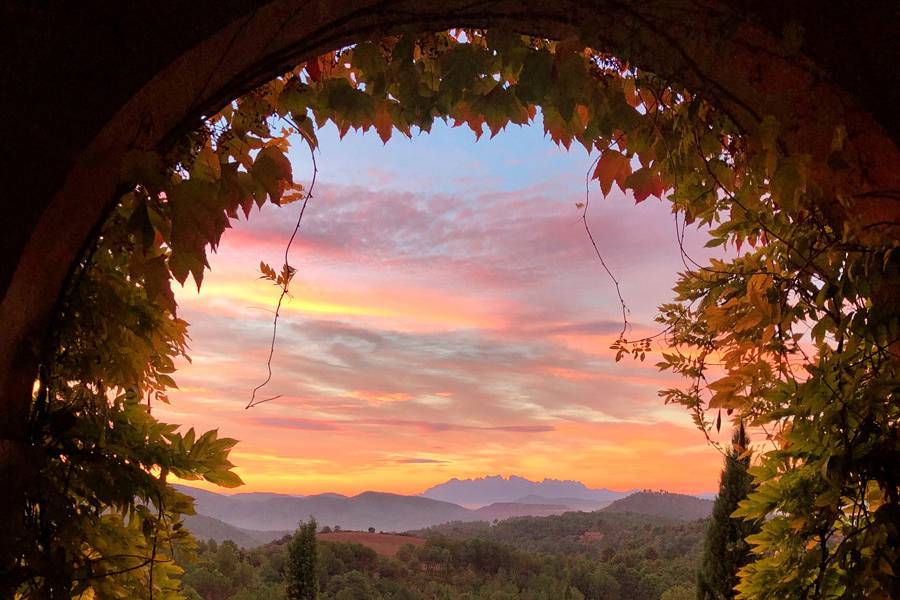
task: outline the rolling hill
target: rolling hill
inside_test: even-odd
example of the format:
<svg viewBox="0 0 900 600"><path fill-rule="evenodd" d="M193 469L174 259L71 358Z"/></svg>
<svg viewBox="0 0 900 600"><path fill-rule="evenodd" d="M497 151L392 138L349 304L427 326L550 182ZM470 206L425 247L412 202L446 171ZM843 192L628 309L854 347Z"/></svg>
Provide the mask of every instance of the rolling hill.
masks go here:
<svg viewBox="0 0 900 600"><path fill-rule="evenodd" d="M240 547L251 548L279 539L290 531L265 531L249 530L233 526L218 519L200 514L191 516L185 516L184 521L185 527L199 540L213 540L220 542L227 540L231 540Z"/></svg>
<svg viewBox="0 0 900 600"><path fill-rule="evenodd" d="M601 510L601 512L622 513L632 513L655 516L687 521L707 518L711 515L714 501L687 495L664 492L641 491L622 499L617 500Z"/></svg>

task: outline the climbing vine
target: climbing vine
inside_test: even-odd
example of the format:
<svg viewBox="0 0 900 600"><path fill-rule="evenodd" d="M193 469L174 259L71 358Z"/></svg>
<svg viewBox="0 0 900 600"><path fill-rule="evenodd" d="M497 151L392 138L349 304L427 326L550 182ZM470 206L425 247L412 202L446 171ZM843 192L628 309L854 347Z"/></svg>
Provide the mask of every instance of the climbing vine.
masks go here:
<svg viewBox="0 0 900 600"><path fill-rule="evenodd" d="M35 537L23 554L23 590L41 590L49 564L66 564L51 587L129 590L140 585L175 595L177 569L165 560L186 540L177 518L191 510L189 501L165 482L168 474L237 486L226 455L234 442L177 430L152 418L152 407L172 384L172 358L186 354L186 324L178 318L171 282L202 284L209 249L215 249L231 221L259 206L309 200L308 190L295 183L286 153L296 134L314 151L317 128L331 121L341 132L374 129L386 144L393 135L429 131L436 119L471 129L476 138L539 120L553 141L568 149L573 143L600 154L591 176L604 196L616 185L640 203L652 195L668 201L682 225L706 228L710 245L736 248L735 258L699 264L686 254L673 301L660 307L661 336L629 341L627 327L612 346L619 358L660 352L658 367L683 375L686 385L660 392L664 402L684 405L704 432L721 425L722 415L765 431L767 444L754 449L754 490L736 514L764 523L750 541L756 559L741 571L740 598L897 597L900 445L898 379L897 243L875 225L861 225L852 219L852 191L821 187L822 173L847 168L844 130L836 128L828 165L812 164L809 155L787 151L780 134L792 126L765 115L750 127L739 128L728 114L686 89L572 39L553 41L502 31L460 30L372 39L317 57L226 105L170 147L130 153L122 175L128 189L74 279L59 319L58 341L41 376L33 405L33 439L45 454L44 478L31 503ZM295 270L286 259L278 269L262 263L260 272L286 293Z"/></svg>

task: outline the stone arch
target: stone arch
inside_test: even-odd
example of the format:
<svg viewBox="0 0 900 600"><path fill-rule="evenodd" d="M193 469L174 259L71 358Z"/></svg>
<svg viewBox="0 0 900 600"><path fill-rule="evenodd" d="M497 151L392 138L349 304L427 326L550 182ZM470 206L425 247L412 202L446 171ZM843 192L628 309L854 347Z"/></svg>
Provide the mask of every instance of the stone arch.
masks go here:
<svg viewBox="0 0 900 600"><path fill-rule="evenodd" d="M789 149L811 153L815 164L825 164L836 127L844 123L858 161L836 176L826 168L812 170L824 198L833 199L838 190L855 189L851 209L837 218L861 218L867 223L900 221L900 129L893 113L897 102L897 15L893 2L873 2L861 13L850 2L797 2L786 8L774 0L754 3L682 0L595 0L589 3L575 0L348 0L194 1L157 0L130 4L98 3L87 7L35 8L28 2L7 4L3 20L13 30L4 35L1 88L6 115L4 143L14 145L3 159L7 223L0 247L6 258L0 269L0 479L11 482L9 467L24 460L23 428L42 341L66 276L118 192L121 157L132 148L159 148L229 100L307 58L363 38L403 29L438 30L458 26L505 26L522 32L561 38L571 34L701 93L729 113L738 125L751 132L767 114L787 125L782 141ZM10 490L3 501L15 501ZM860 62L846 60L856 53Z"/></svg>

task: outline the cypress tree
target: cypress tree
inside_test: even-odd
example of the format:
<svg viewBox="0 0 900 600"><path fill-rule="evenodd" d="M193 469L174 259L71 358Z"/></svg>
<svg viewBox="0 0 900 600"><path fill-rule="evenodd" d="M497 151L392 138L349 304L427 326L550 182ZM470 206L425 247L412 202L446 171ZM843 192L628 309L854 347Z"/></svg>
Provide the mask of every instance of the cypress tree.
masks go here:
<svg viewBox="0 0 900 600"><path fill-rule="evenodd" d="M720 479L720 486L706 536L703 555L697 578L697 600L732 600L735 596L734 588L738 582L738 570L750 561L750 547L745 538L759 530L756 524L730 516L751 490L752 478L748 472L750 457L741 458L749 439L741 422L734 434L732 448L726 455L724 469Z"/></svg>
<svg viewBox="0 0 900 600"><path fill-rule="evenodd" d="M287 586L287 599L292 600L315 600L318 596L317 559L316 533L317 529L317 521L311 517L308 521L300 523L289 544L288 551L288 559L285 570L285 575Z"/></svg>

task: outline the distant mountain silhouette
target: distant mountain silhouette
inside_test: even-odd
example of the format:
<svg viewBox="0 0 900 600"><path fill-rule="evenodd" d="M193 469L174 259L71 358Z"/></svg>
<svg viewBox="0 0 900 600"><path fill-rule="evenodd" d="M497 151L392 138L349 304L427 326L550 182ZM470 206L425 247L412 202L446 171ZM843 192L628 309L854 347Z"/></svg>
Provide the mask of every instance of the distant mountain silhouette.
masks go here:
<svg viewBox="0 0 900 600"><path fill-rule="evenodd" d="M629 492L618 492L607 489L590 489L579 481L548 479L538 482L514 475L507 477L496 475L479 478L462 480L454 478L444 483L431 487L421 494L424 497L471 507L483 506L499 502L517 502L526 497L537 497L538 503L556 504L555 499L563 498L581 501L590 501L600 503L608 503L627 496Z"/></svg>
<svg viewBox="0 0 900 600"><path fill-rule="evenodd" d="M505 520L514 517L556 515L571 511L590 512L599 508L607 512L630 512L686 520L705 518L711 514L713 502L691 496L646 491L629 495L604 489L592 490L578 482L551 480L535 482L515 476L507 478L497 476L471 480L452 480L428 490L421 497L375 492L365 492L351 497L332 493L304 496L264 493L219 494L185 486L175 486L194 498L197 515L186 520L186 525L200 539L231 539L240 545L248 547L273 540L295 529L300 521L315 517L321 526L339 527L346 530L366 530L371 527L385 532L404 532L456 521L461 522ZM470 508L442 499L444 497L461 497ZM510 499L486 501L497 497Z"/></svg>
<svg viewBox="0 0 900 600"><path fill-rule="evenodd" d="M554 515L585 508L578 504L590 501L575 500L572 506L567 503L543 501L540 497L532 496L521 502L507 502L493 503L477 509L469 509L456 504L423 497L374 492L366 492L350 497L334 494L295 496L267 493L219 494L184 486L176 486L181 491L194 498L197 517L187 520L187 526L201 539L241 539L243 544L250 544L250 539L268 541L295 529L300 521L313 516L323 526L337 526L349 530L366 530L371 526L380 531L400 532L423 528L454 521L466 522L503 520L513 517Z"/></svg>
<svg viewBox="0 0 900 600"><path fill-rule="evenodd" d="M454 504L420 497L374 492L367 492L351 497L334 494L299 496L248 493L232 495L217 494L179 485L179 490L194 497L196 512L242 529L261 531L293 531L300 521L314 516L321 525L339 526L345 529L365 530L371 527L386 531L405 531L451 521L471 521L480 519L474 512Z"/></svg>
<svg viewBox="0 0 900 600"><path fill-rule="evenodd" d="M602 509L602 512L620 513L625 512L664 517L681 520L693 520L706 518L711 515L714 501L687 495L665 492L641 491L619 500Z"/></svg>

